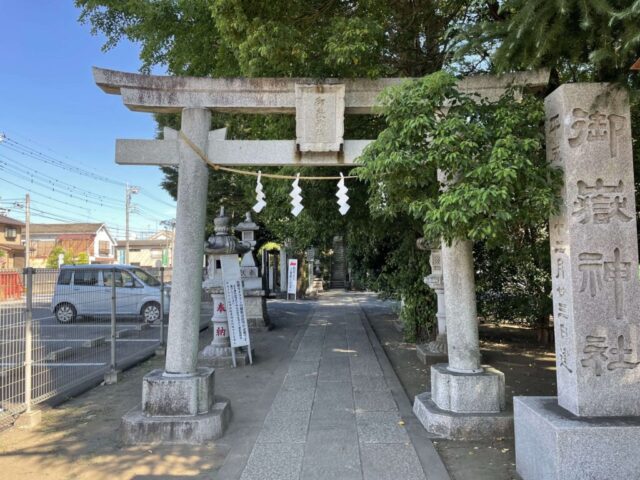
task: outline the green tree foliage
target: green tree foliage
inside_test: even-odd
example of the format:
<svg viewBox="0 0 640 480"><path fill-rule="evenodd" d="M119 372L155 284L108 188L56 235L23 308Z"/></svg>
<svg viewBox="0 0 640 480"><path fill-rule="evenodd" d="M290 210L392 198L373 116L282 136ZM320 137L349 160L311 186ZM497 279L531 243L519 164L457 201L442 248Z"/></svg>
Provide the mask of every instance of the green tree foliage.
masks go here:
<svg viewBox="0 0 640 480"><path fill-rule="evenodd" d="M552 74L552 88L566 82L616 82L630 89L631 103L631 124L634 141L634 159L640 159L640 145L637 140L640 136L640 100L639 96L640 76L628 69L640 56L640 2L636 0L569 0L557 1L535 0L506 0L487 2L488 9L473 23L466 23L457 33L458 49L456 53L458 59L463 59L471 53L484 58L484 67L502 71L542 67L550 69ZM516 250L503 251L489 263L484 262L482 269L487 272L494 266L502 274L506 265L529 265L528 272L538 272L537 265L549 265L546 232L540 229L529 237L531 241L520 245ZM532 292L540 290L521 274L515 274L519 280L512 286ZM491 279L497 277L480 273L479 289L489 291L495 287ZM640 183L640 161L635 161L636 206L640 205ZM501 290L502 298L514 298L514 292L512 288ZM527 303L535 295L520 297L520 305L529 308ZM522 261L527 252L532 252L529 261ZM514 260L505 263L500 260L510 257Z"/></svg>
<svg viewBox="0 0 640 480"><path fill-rule="evenodd" d="M515 101L511 92L492 104L462 93L456 89L456 78L441 72L414 82L408 82L386 90L381 99L388 126L366 150L360 160L364 164L356 172L370 184L372 210L381 216L394 216L398 211L410 214L424 225L424 234L429 241L467 239L485 242L488 246L502 245L516 230L526 226L544 223L555 207L555 192L560 185L558 172L550 168L542 148L544 112L540 100L527 95L520 101ZM447 105L446 115L442 115L442 105ZM442 183L435 181L440 171Z"/></svg>
<svg viewBox="0 0 640 480"><path fill-rule="evenodd" d="M460 57L474 51L485 51L492 48L491 62L499 72L517 69L546 67L554 70L560 81L617 81L625 83L634 79L629 73L629 68L640 55L640 2L625 0L567 0L559 1L537 0L507 0L500 2L493 1L493 15L486 16L477 24L468 24L460 37L463 47L456 53Z"/></svg>
<svg viewBox="0 0 640 480"><path fill-rule="evenodd" d="M490 103L459 92L456 88L456 78L441 72L414 82L408 82L385 91L381 99L387 127L367 149L360 160L364 164L356 171L369 184L371 212L387 222L409 214L422 228L422 232L431 243L465 238L475 240L480 311L485 317L543 323L551 310L547 225L548 216L556 207L556 192L560 185L560 172L549 167L543 148L544 111L541 100L528 95L516 102L511 91L495 102ZM447 105L446 117L442 113L442 105ZM439 170L441 182L436 181Z"/></svg>
<svg viewBox="0 0 640 480"><path fill-rule="evenodd" d="M450 0L361 0L350 2L337 2L322 0L275 0L271 1L217 0L76 0L74 4L81 9L80 22L90 23L94 33L103 33L107 38L104 49L112 48L124 37L141 44L142 71L149 71L153 66L162 65L175 75L252 76L373 77L385 75L404 76L419 76L439 70L449 57L454 43L450 41L452 26L462 25L475 15L472 1Z"/></svg>
<svg viewBox="0 0 640 480"><path fill-rule="evenodd" d="M88 254L85 252L81 252L74 258L73 263L78 265L89 264L90 260Z"/></svg>
<svg viewBox="0 0 640 480"><path fill-rule="evenodd" d="M58 260L60 254L63 254L63 260L64 264L74 264L74 256L73 252L67 251L61 246L55 246L48 255L46 263L46 268L54 269L59 267Z"/></svg>

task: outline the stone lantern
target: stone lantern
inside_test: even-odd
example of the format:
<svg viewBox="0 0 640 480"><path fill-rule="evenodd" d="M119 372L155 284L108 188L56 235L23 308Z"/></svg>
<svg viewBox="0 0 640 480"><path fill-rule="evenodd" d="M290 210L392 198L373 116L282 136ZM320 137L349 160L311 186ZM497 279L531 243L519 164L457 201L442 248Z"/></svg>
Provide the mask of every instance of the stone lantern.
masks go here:
<svg viewBox="0 0 640 480"><path fill-rule="evenodd" d="M247 316L247 321L250 328L255 328L260 329L264 328L269 329L271 325L268 317L266 305L266 293L263 289L263 285L253 252L256 244L255 232L260 228L252 219L251 213L247 211L244 221L240 222L236 227L236 231L240 233L243 243L250 246L250 250L245 253L242 258L240 267L244 290L245 304Z"/></svg>
<svg viewBox="0 0 640 480"><path fill-rule="evenodd" d="M213 313L212 317L213 337L212 343L208 345L198 354L198 359L201 364L212 366L217 366L231 364L232 360L227 312L225 302L223 276L221 261L222 257L229 256L237 261L238 256L250 251L250 245L240 241L231 233L229 228L230 218L224 214L224 207L222 207L219 216L214 219L215 234L209 237L205 245L205 251L208 260L207 277L203 283L203 289L211 296L213 303ZM242 364L248 363L248 352L240 354L236 353L236 361Z"/></svg>
<svg viewBox="0 0 640 480"><path fill-rule="evenodd" d="M437 331L436 338L428 343L417 346L417 355L425 364L427 357L447 356L447 350L446 322L445 303L445 296L442 263L441 250L439 245L428 246L422 237L417 242L418 250L430 250L430 258L431 274L424 278L424 282L436 293L437 299Z"/></svg>
<svg viewBox="0 0 640 480"><path fill-rule="evenodd" d="M323 291L322 275L320 265L319 250L315 247L310 247L307 251L308 277L308 287L305 293L309 296L317 296L319 292Z"/></svg>

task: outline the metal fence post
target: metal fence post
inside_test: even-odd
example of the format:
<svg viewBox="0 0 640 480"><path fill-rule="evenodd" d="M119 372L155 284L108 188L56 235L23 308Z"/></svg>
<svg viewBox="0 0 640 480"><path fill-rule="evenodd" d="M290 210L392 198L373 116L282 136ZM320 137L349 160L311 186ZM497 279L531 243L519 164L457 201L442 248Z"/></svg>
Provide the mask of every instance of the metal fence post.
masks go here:
<svg viewBox="0 0 640 480"><path fill-rule="evenodd" d="M16 421L16 425L22 427L31 427L37 425L40 421L40 411L32 411L32 382L33 374L32 370L33 364L32 353L33 343L33 278L34 268L25 268L23 272L26 278L25 332L24 373L24 400L26 411Z"/></svg>
<svg viewBox="0 0 640 480"><path fill-rule="evenodd" d="M165 298L165 279L164 275L165 271L165 267L161 265L160 270L160 280L161 284L160 289L160 323L159 327L160 331L160 344L154 353L157 355L165 355L165 328L164 324L165 320L164 312Z"/></svg>
<svg viewBox="0 0 640 480"><path fill-rule="evenodd" d="M116 356L116 270L114 267L111 271L111 312L110 359L109 371L106 373L104 378L105 384L113 384L117 383Z"/></svg>
<svg viewBox="0 0 640 480"><path fill-rule="evenodd" d="M33 343L32 339L33 335L33 270L30 268L26 268L26 299L25 322L25 397L26 413L31 413L32 401L32 347Z"/></svg>

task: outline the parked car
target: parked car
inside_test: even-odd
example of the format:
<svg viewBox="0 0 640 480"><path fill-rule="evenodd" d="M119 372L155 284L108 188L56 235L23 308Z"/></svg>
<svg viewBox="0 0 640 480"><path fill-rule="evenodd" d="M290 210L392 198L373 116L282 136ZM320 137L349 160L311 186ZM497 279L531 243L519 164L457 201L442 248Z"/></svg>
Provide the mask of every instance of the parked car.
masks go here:
<svg viewBox="0 0 640 480"><path fill-rule="evenodd" d="M139 267L127 265L63 265L59 272L51 305L51 309L59 323L70 323L80 316L107 316L111 315L113 283L115 280L116 300L116 315L119 317L140 315L145 322L152 323L160 320L161 283L158 279ZM170 304L169 288L165 285L164 313L168 313Z"/></svg>

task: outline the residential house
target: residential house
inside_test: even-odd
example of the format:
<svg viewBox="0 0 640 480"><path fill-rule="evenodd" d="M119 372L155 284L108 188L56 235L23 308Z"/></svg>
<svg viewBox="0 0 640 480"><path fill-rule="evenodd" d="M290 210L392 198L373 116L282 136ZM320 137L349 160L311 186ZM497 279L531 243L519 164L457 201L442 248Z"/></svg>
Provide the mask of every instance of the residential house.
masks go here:
<svg viewBox="0 0 640 480"><path fill-rule="evenodd" d="M25 224L18 220L6 216L0 215L0 269L21 269L25 267L25 247L23 243L24 239L24 232Z"/></svg>
<svg viewBox="0 0 640 480"><path fill-rule="evenodd" d="M153 268L162 266L167 267L172 266L172 253L173 235L171 231L165 230L156 233L148 239L140 240L129 240L129 264L142 267ZM125 257L126 241L121 239L116 244L118 263L125 263Z"/></svg>
<svg viewBox="0 0 640 480"><path fill-rule="evenodd" d="M61 246L65 251L72 252L74 256L84 253L88 256L90 264L98 263L107 264L115 263L115 248L116 242L109 232L105 224L99 223L72 223L68 224L31 224L30 233L32 248L31 263L33 267L45 267L48 258L54 247Z"/></svg>

